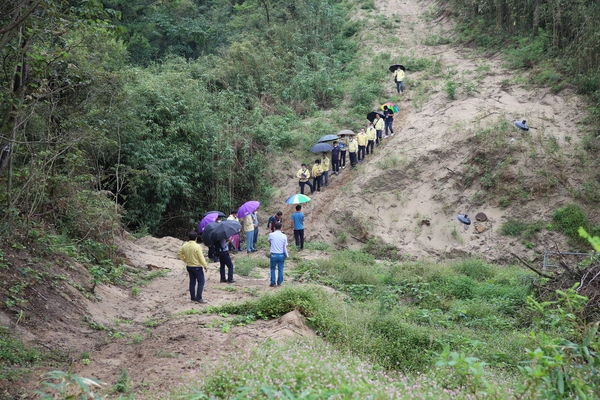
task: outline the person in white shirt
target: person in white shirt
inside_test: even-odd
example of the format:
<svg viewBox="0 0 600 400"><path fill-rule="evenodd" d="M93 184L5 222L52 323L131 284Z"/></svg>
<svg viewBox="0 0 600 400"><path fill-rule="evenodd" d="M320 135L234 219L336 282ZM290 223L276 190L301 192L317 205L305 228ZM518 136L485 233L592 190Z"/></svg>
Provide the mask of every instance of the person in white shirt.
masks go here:
<svg viewBox="0 0 600 400"><path fill-rule="evenodd" d="M270 286L272 287L281 285L283 281L285 257L289 257L288 248L288 241L287 236L283 233L281 231L282 224L278 222L279 223L275 223L275 231L269 234L268 239L270 243L270 268L271 272L270 279ZM276 277L275 271L276 267L278 272Z"/></svg>

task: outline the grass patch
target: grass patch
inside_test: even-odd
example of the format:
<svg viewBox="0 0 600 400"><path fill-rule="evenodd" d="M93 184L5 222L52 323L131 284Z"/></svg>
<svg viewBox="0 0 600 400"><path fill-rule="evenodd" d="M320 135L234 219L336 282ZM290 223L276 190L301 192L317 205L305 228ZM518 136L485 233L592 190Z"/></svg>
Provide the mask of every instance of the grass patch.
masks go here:
<svg viewBox="0 0 600 400"><path fill-rule="evenodd" d="M502 224L500 230L500 234L507 236L516 236L514 237L522 236L528 239L534 237L536 233L540 231L543 227L543 223L541 222L528 223L520 220L514 219L510 219Z"/></svg>
<svg viewBox="0 0 600 400"><path fill-rule="evenodd" d="M2 361L2 367L0 370L0 380L13 380L30 370L32 363L36 363L42 359L42 354L37 348L25 345L24 343L11 335L5 327L0 327L0 361Z"/></svg>

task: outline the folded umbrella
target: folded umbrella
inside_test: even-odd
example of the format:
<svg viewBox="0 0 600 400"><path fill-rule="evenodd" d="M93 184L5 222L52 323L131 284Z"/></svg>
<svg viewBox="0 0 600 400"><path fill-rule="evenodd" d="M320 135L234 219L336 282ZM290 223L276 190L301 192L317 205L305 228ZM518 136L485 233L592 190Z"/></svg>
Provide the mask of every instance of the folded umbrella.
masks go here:
<svg viewBox="0 0 600 400"><path fill-rule="evenodd" d="M372 111L367 114L367 119L371 122L375 121L376 115L380 115L381 118L384 118L384 116L383 112L377 111Z"/></svg>
<svg viewBox="0 0 600 400"><path fill-rule="evenodd" d="M231 220L226 220L224 221L211 223L207 225L204 229L202 239L204 244L208 246L212 245L214 241L218 241L229 238L231 236L239 232L241 228L241 224L237 221Z"/></svg>
<svg viewBox="0 0 600 400"><path fill-rule="evenodd" d="M331 135L326 135L322 137L318 140L318 143L326 142L335 140L339 139L339 137L338 135L330 134Z"/></svg>
<svg viewBox="0 0 600 400"><path fill-rule="evenodd" d="M260 207L260 202L256 201L249 201L240 206L238 210L237 217L240 219L246 217L246 216L251 214Z"/></svg>
<svg viewBox="0 0 600 400"><path fill-rule="evenodd" d="M301 194L296 194L286 199L286 204L300 204L309 202L311 200L308 196Z"/></svg>
<svg viewBox="0 0 600 400"><path fill-rule="evenodd" d="M216 221L219 217L218 213L211 213L207 215L199 222L198 229L198 233L202 232L207 225Z"/></svg>
<svg viewBox="0 0 600 400"><path fill-rule="evenodd" d="M327 143L318 143L311 147L310 151L314 153L327 152L332 150L333 148L333 146L331 144Z"/></svg>

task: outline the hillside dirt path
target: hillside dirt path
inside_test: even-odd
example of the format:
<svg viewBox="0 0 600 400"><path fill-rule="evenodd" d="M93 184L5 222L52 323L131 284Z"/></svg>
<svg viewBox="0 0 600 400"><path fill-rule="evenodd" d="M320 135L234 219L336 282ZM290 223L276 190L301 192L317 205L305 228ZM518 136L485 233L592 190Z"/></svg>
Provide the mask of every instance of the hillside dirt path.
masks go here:
<svg viewBox="0 0 600 400"><path fill-rule="evenodd" d="M570 130L583 118L581 102L566 89L556 96L549 89L525 87L512 83L521 72L504 69L500 56L483 56L452 45L425 46L424 42L433 35L451 37L451 24L443 13L432 13L436 6L430 1L406 0L376 0L376 11L357 10L356 18L375 26L361 40L362 51L378 54L391 53L395 62L404 63L404 59L429 58L438 60L442 71L463 84L475 82L475 90L468 94L458 88L455 100L450 99L444 89L444 79L430 77L421 72L407 71L405 95L396 95L391 75L385 87L387 97L402 108L395 120L395 136L388 139L355 170L345 168L339 176L330 177L330 184L305 205L307 240L325 242L340 248L359 248L367 237L398 246L402 254L415 258L443 259L466 254L479 256L498 261L506 260L509 248L534 258L541 248L516 250L516 240L503 238L496 231L505 218L532 213L543 217L563 202L569 184L548 195L543 202L527 202L514 208L502 209L491 198L481 206L474 206L473 199L481 188L458 189L457 181L469 153L465 145L476 126L504 117L512 123L504 134L508 147L512 137L525 155L531 150L523 143L524 134L512 127L513 120L526 119L541 140L550 135L558 138L563 146L571 146L563 140L567 134L577 143L577 132ZM137 296L118 287L101 286L97 289L100 300L88 300L73 290L68 299L86 315L86 323L78 313L64 314L43 323L29 335L48 347L68 351L73 360L72 371L83 376L95 377L110 387L117 381L122 370L127 369L137 399L162 399L187 381L198 381L207 369L214 368L221 362L234 362L239 354L268 339L313 335L299 314L291 313L277 320L259 321L247 326L231 326L231 317L193 313L207 306L190 302L187 291L188 279L183 264L175 257L182 240L168 237L159 239L147 237L137 240L123 240L120 244L131 266L144 269L166 269L166 275L142 286ZM256 268L249 278L236 275L236 283L229 285L219 284L218 264L210 263L204 296L210 306L242 301L273 289L268 286L268 269ZM275 183L277 194L270 209L261 209L261 235L268 216L283 208L285 222L293 210L292 206L278 207L299 188L295 176L297 164L279 175ZM473 215L483 210L489 218L482 234L457 222L456 213ZM244 253L234 256L234 264L240 257L265 258L263 250L249 256ZM527 162L525 157L520 161L523 171L540 167ZM321 257L322 253L304 250L302 258ZM81 352L89 352L90 362L85 365L81 360ZM373 24L374 14L387 20L386 24ZM393 45L383 43L379 37L394 37ZM350 232L344 242L339 239L339 232ZM91 321L110 330L94 330ZM542 247L555 238L541 238Z"/></svg>

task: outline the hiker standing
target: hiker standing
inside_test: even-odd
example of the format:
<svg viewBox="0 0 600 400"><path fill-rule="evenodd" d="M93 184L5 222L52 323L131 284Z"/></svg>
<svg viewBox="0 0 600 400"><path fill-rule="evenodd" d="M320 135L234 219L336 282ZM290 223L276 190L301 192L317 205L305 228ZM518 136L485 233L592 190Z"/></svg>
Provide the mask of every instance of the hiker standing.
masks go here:
<svg viewBox="0 0 600 400"><path fill-rule="evenodd" d="M345 138L343 135L339 144L340 148L340 166L343 170L344 169L346 164L346 156L348 145L346 136Z"/></svg>
<svg viewBox="0 0 600 400"><path fill-rule="evenodd" d="M314 191L314 187L313 186L309 181L310 175L310 171L307 170L306 164L302 163L301 165L301 169L297 172L297 178L299 179L299 183L301 192L301 194L304 194L304 185L308 185L311 191L311 195Z"/></svg>
<svg viewBox="0 0 600 400"><path fill-rule="evenodd" d="M240 236L239 232L230 237L229 239L231 243L232 243L234 247L233 251L241 251L240 242ZM231 213L227 219L228 220L233 220L237 222L239 222L239 218L238 220L237 215L238 210L236 209L231 211Z"/></svg>
<svg viewBox="0 0 600 400"><path fill-rule="evenodd" d="M236 282L233 277L234 269L233 263L230 256L229 251L229 246L231 243L226 239L218 241L214 241L213 244L219 257L220 265L220 283L232 283ZM227 277L225 274L225 266L227 266Z"/></svg>
<svg viewBox="0 0 600 400"><path fill-rule="evenodd" d="M332 154L331 158L332 166L333 171L331 172L334 174L339 175L340 161L340 155L341 151L339 145L337 141L334 141L333 144Z"/></svg>
<svg viewBox="0 0 600 400"><path fill-rule="evenodd" d="M327 152L323 152L322 155L321 163L322 179L323 186L327 187L328 185L328 177L330 165L330 160L328 156Z"/></svg>
<svg viewBox="0 0 600 400"><path fill-rule="evenodd" d="M254 227L254 231L252 248L255 249L256 249L256 245L258 237L259 229L259 223L257 214L257 210L256 210L251 214L252 216Z"/></svg>
<svg viewBox="0 0 600 400"><path fill-rule="evenodd" d="M205 279L204 272L206 272L208 266L200 246L196 241L198 234L194 231L188 232L188 241L178 250L178 258L184 262L189 276L189 289L191 300L192 301L200 303L206 303L202 296Z"/></svg>
<svg viewBox="0 0 600 400"><path fill-rule="evenodd" d="M295 205L296 212L293 213L290 218L293 223L293 228L295 243L298 249L303 250L304 242L304 215L301 211L301 205Z"/></svg>
<svg viewBox="0 0 600 400"><path fill-rule="evenodd" d="M254 225L252 215L248 214L247 216L243 217L241 223L245 234L246 248L248 254L257 250L253 248Z"/></svg>
<svg viewBox="0 0 600 400"><path fill-rule="evenodd" d="M279 286L283 283L285 258L289 257L288 248L288 239L286 235L281 232L281 223L278 222L274 224L275 231L269 234L268 239L270 243L270 287ZM277 278L275 275L275 270L277 266Z"/></svg>
<svg viewBox="0 0 600 400"><path fill-rule="evenodd" d="M351 167L355 167L357 163L357 159L358 145L356 140L351 136L350 136L348 145L348 149Z"/></svg>
<svg viewBox="0 0 600 400"><path fill-rule="evenodd" d="M368 139L364 129L365 128L361 129L356 138L358 147L358 162L363 162L363 161L365 157L365 152L368 141Z"/></svg>
<svg viewBox="0 0 600 400"><path fill-rule="evenodd" d="M376 113L374 126L376 131L376 144L379 145L382 141L383 132L384 126L384 121L378 113L377 115Z"/></svg>
<svg viewBox="0 0 600 400"><path fill-rule="evenodd" d="M314 190L321 192L320 191L322 178L321 176L322 172L319 158L317 159L314 164L312 168L313 184Z"/></svg>
<svg viewBox="0 0 600 400"><path fill-rule="evenodd" d="M375 141L377 136L376 131L373 125L373 123L369 123L369 125L366 132L367 140L368 140L366 150L366 155L373 154Z"/></svg>

